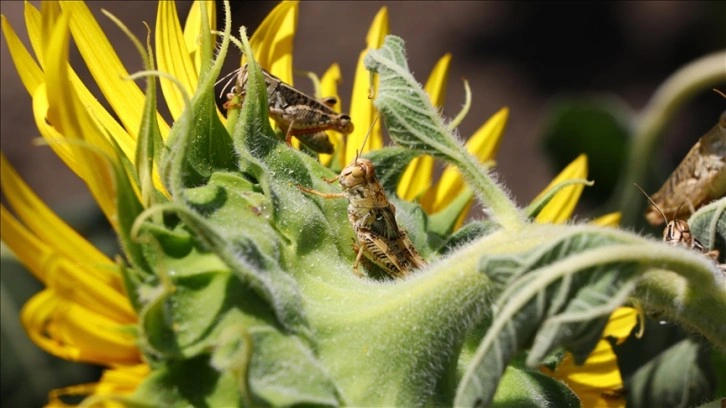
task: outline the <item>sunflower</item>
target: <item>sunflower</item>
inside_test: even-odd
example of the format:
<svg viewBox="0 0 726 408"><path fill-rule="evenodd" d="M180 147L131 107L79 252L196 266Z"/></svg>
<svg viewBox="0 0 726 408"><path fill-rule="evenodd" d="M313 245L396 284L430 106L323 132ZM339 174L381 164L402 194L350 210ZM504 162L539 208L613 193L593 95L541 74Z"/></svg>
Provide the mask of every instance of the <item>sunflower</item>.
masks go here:
<svg viewBox="0 0 726 408"><path fill-rule="evenodd" d="M139 235L138 227L131 234L120 198L125 194L139 202L138 213L175 195L172 187L157 170L156 162L145 170L139 148L147 125L156 124L159 139L170 146L175 136L173 129L184 123L190 95L196 95L207 78L209 44L201 27L216 21L214 2L194 2L183 29L173 2L159 2L155 33L155 66L177 80L160 80L162 93L173 121L168 123L159 114L145 112L150 98L134 83L88 8L81 2L45 2L40 10L26 2L26 27L35 53L33 58L3 16L3 31L20 78L33 100L33 110L39 132L57 155L83 180L125 247L127 258L134 258L132 246L124 237ZM60 219L28 187L2 155L3 192L12 211L2 205L2 240L46 288L25 304L20 318L31 339L43 350L67 360L103 365L106 369L98 383L73 386L51 392L51 404L56 405L64 395L90 395L91 400L132 395L153 375L165 350L138 333L157 301L172 292L159 295L174 268L169 263L153 290L131 292L132 285L127 261L109 259ZM437 183L433 181L433 157L416 157L402 174L396 190L400 199L417 202L430 217L449 210L453 231L462 225L474 197L456 168L446 168ZM387 11L384 7L375 17L367 35L367 49L361 51L355 76L350 111L357 130L347 138L331 133L337 154L320 156L321 163L337 169L352 161L362 146L362 153L378 151L383 145L383 132L379 122L364 145L363 140L377 112L367 99L370 78L362 63L367 50L380 48L388 31ZM298 2L282 2L266 18L249 41L258 64L286 82L292 83L292 39L297 28ZM597 347L598 371L607 364L607 385L599 374L582 375L591 364L574 368L566 357L555 376L571 386L589 407L593 400L578 391L582 389L622 406L623 398L612 393L623 386L619 375L613 380L617 367L612 349ZM541 195L558 190L535 218L540 223L561 223L570 218L584 186L578 184L560 188L565 180L587 178L587 159L582 155L563 171ZM494 159L509 113L505 107L488 119L469 139L466 145L482 164ZM107 111L69 65L67 49L72 38L111 110ZM425 86L433 105L442 106L451 55L446 54L435 66ZM337 84L342 74L335 64L321 76L320 94L337 97ZM622 340L635 323L621 317L629 311L619 310L613 315L618 327L609 327L604 336L614 333ZM249 399L249 387L256 387L258 398L261 385L236 383L235 387ZM594 222L603 225L617 223L617 215L611 214ZM243 372L252 361L244 358L231 368ZM258 340L259 335L240 328L239 337ZM211 363L218 371L231 366L214 358ZM304 339L310 334L303 329L290 331ZM136 177L129 177L129 168L136 168ZM253 208L255 213L266 211L262 206ZM119 180L129 181L127 190Z"/></svg>

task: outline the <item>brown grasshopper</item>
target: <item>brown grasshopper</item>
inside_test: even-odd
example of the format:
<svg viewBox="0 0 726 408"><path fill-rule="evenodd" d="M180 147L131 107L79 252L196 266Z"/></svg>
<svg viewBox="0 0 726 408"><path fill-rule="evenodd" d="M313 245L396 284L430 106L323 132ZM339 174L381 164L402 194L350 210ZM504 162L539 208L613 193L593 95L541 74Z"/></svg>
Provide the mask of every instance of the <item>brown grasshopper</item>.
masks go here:
<svg viewBox="0 0 726 408"><path fill-rule="evenodd" d="M663 241L668 244L675 246L681 246L698 252L703 254L714 261L721 270L726 270L726 265L718 263L719 253L719 249L709 250L696 238L691 233L689 224L685 220L673 218L670 222L667 220L666 216L649 196L636 183L636 187L644 194L651 204L660 214L666 224L663 233ZM679 208L674 212L677 213Z"/></svg>
<svg viewBox="0 0 726 408"><path fill-rule="evenodd" d="M293 135L311 149L319 153L333 154L334 148L325 131L332 130L348 135L353 132L354 126L349 115L336 113L332 108L337 102L337 98L331 97L318 100L299 91L263 69L262 71L267 90L269 115L285 133L285 141L289 145ZM241 100L244 100L248 75L247 63L237 71L237 82L228 95L229 100L238 95ZM228 109L238 104L228 101L224 107Z"/></svg>
<svg viewBox="0 0 726 408"><path fill-rule="evenodd" d="M354 272L359 276L358 266L363 255L381 268L393 279L406 277L413 269L424 267L426 263L416 250L403 228L399 227L395 218L395 206L388 199L374 172L374 166L370 160L357 157L337 177L324 181L332 183L338 180L344 191L340 193L324 193L299 186L299 190L326 198L347 198L349 202L348 209L348 217L356 235L357 255L354 264Z"/></svg>
<svg viewBox="0 0 726 408"><path fill-rule="evenodd" d="M661 224L666 218L660 218L658 212L662 212L674 219L679 216L687 216L698 207L714 199L723 197L726 192L726 110L721 115L718 123L710 131L700 138L659 190L652 196L651 205L646 209L645 217L650 224L656 226ZM688 202L689 206L682 206L683 201Z"/></svg>

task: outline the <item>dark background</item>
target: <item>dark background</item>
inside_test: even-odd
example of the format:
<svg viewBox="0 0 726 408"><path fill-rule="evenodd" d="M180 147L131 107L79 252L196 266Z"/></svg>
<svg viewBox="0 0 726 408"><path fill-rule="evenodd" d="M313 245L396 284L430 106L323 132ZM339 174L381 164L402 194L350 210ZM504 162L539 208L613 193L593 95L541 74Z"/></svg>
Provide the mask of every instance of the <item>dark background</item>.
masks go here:
<svg viewBox="0 0 726 408"><path fill-rule="evenodd" d="M406 39L409 64L420 83L425 81L435 62L448 51L453 54L444 114L455 117L464 101L462 78L469 80L473 94L472 109L458 130L464 139L504 105L510 108L509 122L496 160L499 176L520 204L526 205L560 169L553 166L541 149L541 136L551 100L564 95L599 95L609 92L637 111L645 105L658 86L674 71L698 57L723 49L726 45L725 2L612 2L608 3L438 2L310 2L300 3L294 67L322 74L334 61L340 63L343 74L341 93L344 111L348 109L355 65L371 21L381 6L388 6L391 33ZM39 196L68 221L109 253L116 253L114 239L106 234L104 221L83 185L47 147L33 147L32 140L40 136L32 120L31 99L20 82L5 45L1 40L1 150ZM94 380L96 373L75 365L69 369L32 347L22 344L26 335L18 331L17 310L36 287L8 256L3 248L2 275L2 406L38 405L45 400L47 388ZM673 168L698 138L715 124L726 103L725 99L706 89L676 114L662 137L657 156L666 168ZM102 2L88 3L95 12L105 7L128 25L142 39L146 35L141 19L153 26L157 9L154 2ZM276 3L266 2L247 2L233 5L233 28L245 24L251 33ZM140 68L140 59L129 42L107 18L96 14L131 73ZM23 2L2 1L0 9L21 38L26 38L23 20ZM82 75L86 74L80 58L72 52L72 65ZM305 90L312 88L304 77L296 77L296 85ZM580 205L580 214L590 216L587 208L596 208L598 203ZM179 13L185 16L190 3L178 2ZM230 70L238 60L230 58ZM220 4L218 27L222 26Z"/></svg>

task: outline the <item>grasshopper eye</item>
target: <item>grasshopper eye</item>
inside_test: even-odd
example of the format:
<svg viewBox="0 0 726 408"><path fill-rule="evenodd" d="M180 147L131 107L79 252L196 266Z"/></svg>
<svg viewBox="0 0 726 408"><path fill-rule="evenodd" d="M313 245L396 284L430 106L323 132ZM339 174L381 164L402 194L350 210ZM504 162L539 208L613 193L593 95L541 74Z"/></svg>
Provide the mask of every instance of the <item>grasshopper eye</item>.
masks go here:
<svg viewBox="0 0 726 408"><path fill-rule="evenodd" d="M350 116L344 114L339 116L339 130L341 133L348 134L352 133L354 130L354 126L351 120Z"/></svg>
<svg viewBox="0 0 726 408"><path fill-rule="evenodd" d="M356 178L361 178L365 176L365 170L361 167L355 166L351 171L351 175Z"/></svg>
<svg viewBox="0 0 726 408"><path fill-rule="evenodd" d="M332 96L330 97L322 98L320 101L325 105L328 107L333 108L337 103L337 98Z"/></svg>

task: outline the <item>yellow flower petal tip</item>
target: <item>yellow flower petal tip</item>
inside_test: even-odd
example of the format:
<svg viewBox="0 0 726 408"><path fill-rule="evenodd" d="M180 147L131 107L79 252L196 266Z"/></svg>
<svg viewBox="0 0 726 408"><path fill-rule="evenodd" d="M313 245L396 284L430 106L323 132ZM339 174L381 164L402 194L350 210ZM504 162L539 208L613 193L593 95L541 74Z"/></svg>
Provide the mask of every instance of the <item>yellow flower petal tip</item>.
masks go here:
<svg viewBox="0 0 726 408"><path fill-rule="evenodd" d="M385 6L379 10L374 19L367 34L366 41L369 48L378 48L383 44L383 39L389 32L389 23L388 8Z"/></svg>
<svg viewBox="0 0 726 408"><path fill-rule="evenodd" d="M480 162L484 162L493 158L498 150L506 125L508 121L509 111L508 107L503 107L488 119L473 135L466 144L468 150L479 158Z"/></svg>
<svg viewBox="0 0 726 408"><path fill-rule="evenodd" d="M620 307L612 313L603 333L604 337L614 337L619 345L628 338L633 329L637 325L640 314L637 309L630 307Z"/></svg>
<svg viewBox="0 0 726 408"><path fill-rule="evenodd" d="M449 70L452 57L452 53L447 53L439 59L430 74L424 87L424 89L429 96L432 104L437 107L443 106L445 99Z"/></svg>
<svg viewBox="0 0 726 408"><path fill-rule="evenodd" d="M600 226L611 227L617 227L620 223L623 215L619 212L612 212L614 213L609 213L601 216L591 221L591 224Z"/></svg>
<svg viewBox="0 0 726 408"><path fill-rule="evenodd" d="M576 184L565 187L559 190L538 215L535 220L539 223L563 223L572 215L583 190L584 184ZM586 154L581 154L555 177L549 185L539 194L535 200L539 198L552 188L563 181L575 179L586 179L588 172L588 164Z"/></svg>
<svg viewBox="0 0 726 408"><path fill-rule="evenodd" d="M375 88L376 84L370 84L370 74L365 68L363 62L366 53L371 49L377 49L382 45L384 37L389 33L388 12L386 7L382 7L374 18L366 36L366 48L360 52L355 71L351 100L350 115L355 125L355 130L347 137L344 155L344 163L349 163L359 152L363 153L381 148L383 144L383 139L380 121L376 122L367 139L366 138L367 131L377 114L369 97L371 85ZM365 145L362 144L366 140Z"/></svg>

